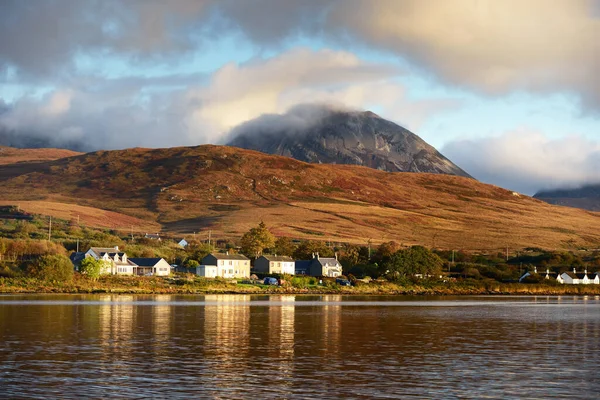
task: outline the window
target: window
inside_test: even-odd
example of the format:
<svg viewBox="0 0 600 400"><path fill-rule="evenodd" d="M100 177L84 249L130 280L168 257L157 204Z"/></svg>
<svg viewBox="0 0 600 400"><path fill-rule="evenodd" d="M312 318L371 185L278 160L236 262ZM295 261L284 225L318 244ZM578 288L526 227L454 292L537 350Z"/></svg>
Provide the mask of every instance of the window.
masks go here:
<svg viewBox="0 0 600 400"><path fill-rule="evenodd" d="M229 263L230 266L233 265L233 261L230 260Z"/></svg>

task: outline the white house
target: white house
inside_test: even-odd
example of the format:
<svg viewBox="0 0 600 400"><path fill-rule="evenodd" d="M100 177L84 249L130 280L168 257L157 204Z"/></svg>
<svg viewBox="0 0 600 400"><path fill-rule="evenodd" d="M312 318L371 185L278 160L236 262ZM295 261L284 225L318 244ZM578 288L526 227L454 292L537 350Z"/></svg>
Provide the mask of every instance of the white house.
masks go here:
<svg viewBox="0 0 600 400"><path fill-rule="evenodd" d="M587 270L588 269L584 270L584 273L577 273L575 267L572 272L565 272L559 275L562 279L562 283L569 284L600 284L600 277L597 273L588 275ZM559 282L561 281L557 279Z"/></svg>
<svg viewBox="0 0 600 400"><path fill-rule="evenodd" d="M183 248L187 247L188 243L185 239L181 239L178 243L179 246Z"/></svg>
<svg viewBox="0 0 600 400"><path fill-rule="evenodd" d="M133 273L132 265L128 261L127 256L124 252L120 252L118 246L112 248L92 247L85 253L85 257L92 257L103 262L103 267L100 274L115 274L132 275Z"/></svg>
<svg viewBox="0 0 600 400"><path fill-rule="evenodd" d="M162 258L130 258L129 260L133 265L133 274L138 275L169 276L171 271L171 267L167 261Z"/></svg>
<svg viewBox="0 0 600 400"><path fill-rule="evenodd" d="M217 253L213 253L204 257L201 261L200 265L196 270L197 274L201 276L212 277L235 278L242 278L250 276L250 259L245 256L240 254ZM216 272L215 276L212 276L215 270L215 269L210 267L216 267Z"/></svg>
<svg viewBox="0 0 600 400"><path fill-rule="evenodd" d="M342 275L342 266L339 262L336 254L334 258L326 258L320 257L318 253L316 253L311 261L309 268L310 275L315 276L336 277Z"/></svg>
<svg viewBox="0 0 600 400"><path fill-rule="evenodd" d="M215 265L201 265L197 267L196 268L196 273L197 275L209 278L214 278L218 276L218 267Z"/></svg>
<svg viewBox="0 0 600 400"><path fill-rule="evenodd" d="M538 273L537 268L538 267L534 267L534 270L525 272L519 279L520 284L525 278L532 276L532 277L537 276L538 276L543 279L555 279L562 283L562 278L556 273L552 272L551 273L549 269L546 269L545 274L544 272Z"/></svg>
<svg viewBox="0 0 600 400"><path fill-rule="evenodd" d="M295 274L295 262L292 258L287 256L267 255L263 255L255 260L254 265L254 271L263 273L272 274L288 274L292 275Z"/></svg>

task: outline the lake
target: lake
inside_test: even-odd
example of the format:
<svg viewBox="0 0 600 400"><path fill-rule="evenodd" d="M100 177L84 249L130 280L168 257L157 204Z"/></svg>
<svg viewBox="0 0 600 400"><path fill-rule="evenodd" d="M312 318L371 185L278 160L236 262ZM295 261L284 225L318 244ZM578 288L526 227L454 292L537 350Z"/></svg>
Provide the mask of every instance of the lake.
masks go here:
<svg viewBox="0 0 600 400"><path fill-rule="evenodd" d="M185 398L274 398L353 398L357 399L396 398L480 398L585 399L600 398L600 385L596 375L600 365L600 296L579 297L410 297L306 296L202 295L0 295L0 398Z"/></svg>

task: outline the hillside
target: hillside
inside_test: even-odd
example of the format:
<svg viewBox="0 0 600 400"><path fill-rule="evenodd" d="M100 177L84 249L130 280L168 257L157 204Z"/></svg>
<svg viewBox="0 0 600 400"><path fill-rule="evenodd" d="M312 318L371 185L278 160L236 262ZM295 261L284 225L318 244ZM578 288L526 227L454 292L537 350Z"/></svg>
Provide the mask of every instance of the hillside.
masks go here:
<svg viewBox="0 0 600 400"><path fill-rule="evenodd" d="M580 208L592 211L600 211L600 185L596 184L597 185L587 185L579 188L569 189L559 189L539 192L534 195L535 198L542 200L551 204Z"/></svg>
<svg viewBox="0 0 600 400"><path fill-rule="evenodd" d="M291 110L288 114L263 116L237 127L232 133L233 139L229 145L297 159L304 162L334 164L355 164L390 172L420 172L446 174L470 177L467 173L449 160L418 136L406 129L371 112L340 111L332 110L324 106L303 106Z"/></svg>
<svg viewBox="0 0 600 400"><path fill-rule="evenodd" d="M29 162L33 162L50 161L58 159L83 154L73 151L64 149L44 148L31 148L25 149L0 146L0 165L4 165Z"/></svg>
<svg viewBox="0 0 600 400"><path fill-rule="evenodd" d="M1 203L6 204L28 201L74 204L108 210L159 224L164 231L180 234L212 231L213 237L234 239L262 220L278 235L321 240L360 243L395 240L405 244L419 244L448 249L487 250L530 247L561 248L596 246L600 240L600 214L552 205L468 178L441 174L390 173L352 165L310 164L283 157L230 147L208 145L163 149L133 149L118 151L102 151L38 164L36 171L21 173L12 165L0 167Z"/></svg>

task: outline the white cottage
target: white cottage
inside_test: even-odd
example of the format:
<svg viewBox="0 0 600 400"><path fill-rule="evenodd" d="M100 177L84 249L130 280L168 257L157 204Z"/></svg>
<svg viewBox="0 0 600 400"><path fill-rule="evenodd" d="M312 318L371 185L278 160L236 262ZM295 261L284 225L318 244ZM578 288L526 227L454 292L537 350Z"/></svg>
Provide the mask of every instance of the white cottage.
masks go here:
<svg viewBox="0 0 600 400"><path fill-rule="evenodd" d="M156 276L168 276L171 271L171 267L167 261L162 258L130 258L129 261L134 265L133 270L133 274L137 275Z"/></svg>
<svg viewBox="0 0 600 400"><path fill-rule="evenodd" d="M288 274L292 275L295 274L295 262L292 258L287 256L267 255L263 255L255 260L254 265L254 271L257 272L271 274Z"/></svg>
<svg viewBox="0 0 600 400"><path fill-rule="evenodd" d="M118 246L110 248L92 247L85 253L85 257L92 257L103 262L103 267L100 274L108 274L131 275L133 274L133 265L128 260L126 253L120 252Z"/></svg>
<svg viewBox="0 0 600 400"><path fill-rule="evenodd" d="M213 253L204 257L201 261L201 265L196 269L197 275L208 277L239 278L250 277L250 259L245 256L240 254L217 253Z"/></svg>

